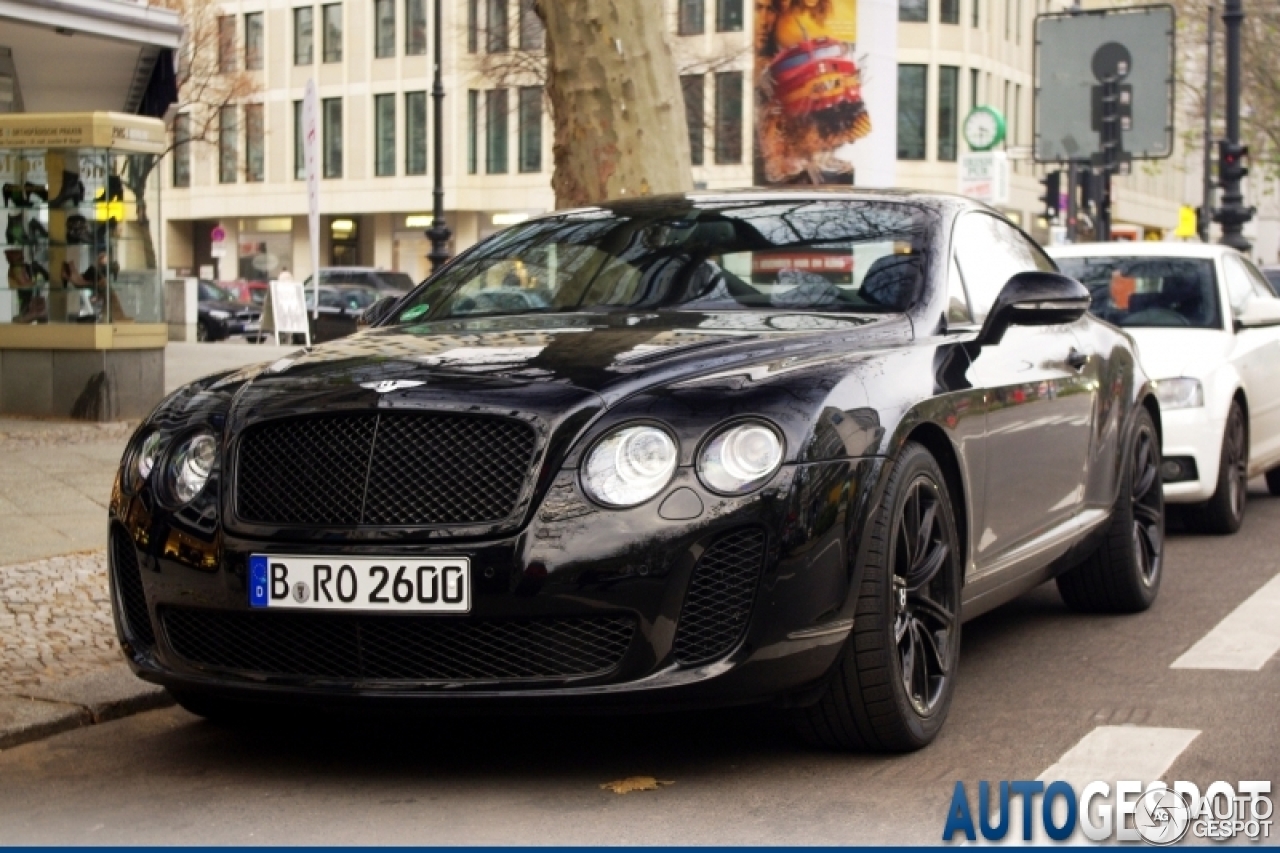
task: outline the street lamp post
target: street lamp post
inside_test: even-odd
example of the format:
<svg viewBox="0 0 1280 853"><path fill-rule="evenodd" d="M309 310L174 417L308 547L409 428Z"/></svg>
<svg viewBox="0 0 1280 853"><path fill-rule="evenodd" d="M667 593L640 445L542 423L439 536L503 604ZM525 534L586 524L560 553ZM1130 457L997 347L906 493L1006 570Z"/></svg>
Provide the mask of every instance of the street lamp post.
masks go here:
<svg viewBox="0 0 1280 853"><path fill-rule="evenodd" d="M1219 144L1219 184L1222 188L1221 207L1215 210L1214 218L1222 227L1221 243L1247 252L1251 247L1243 232L1243 225L1252 219L1253 209L1245 206L1241 180L1247 172L1247 150L1240 141L1241 38L1240 31L1244 17L1243 0L1225 0L1222 14L1226 35L1226 71L1225 94L1226 138Z"/></svg>
<svg viewBox="0 0 1280 853"><path fill-rule="evenodd" d="M443 162L443 100L445 96L442 75L442 0L434 0L434 78L432 91L433 105L433 144L434 166L433 207L432 226L424 233L431 240L431 249L428 256L431 262L433 274L438 271L449 258L448 244L452 234L447 225L444 214Z"/></svg>

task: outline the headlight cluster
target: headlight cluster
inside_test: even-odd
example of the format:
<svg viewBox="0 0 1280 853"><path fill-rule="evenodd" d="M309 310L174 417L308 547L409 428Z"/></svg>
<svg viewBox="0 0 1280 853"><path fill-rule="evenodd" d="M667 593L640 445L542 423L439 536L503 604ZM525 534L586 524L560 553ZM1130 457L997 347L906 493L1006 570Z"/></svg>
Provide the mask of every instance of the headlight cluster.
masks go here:
<svg viewBox="0 0 1280 853"><path fill-rule="evenodd" d="M580 475L583 488L591 499L610 507L636 506L654 497L670 483L679 463L679 451L675 438L662 427L646 424L623 425L606 434L588 453ZM783 441L777 429L762 421L751 420L731 425L717 432L704 444L697 461L698 476L708 489L724 495L744 495L765 484L779 468L783 459Z"/></svg>
<svg viewBox="0 0 1280 853"><path fill-rule="evenodd" d="M209 479L217 459L218 447L217 439L209 432L203 431L187 436L168 457L163 470L156 474L165 454L165 441L160 431L151 431L138 445L127 466L126 472L135 490L152 479L152 475L163 476L163 481L159 484L164 494L180 504L188 503L200 494Z"/></svg>
<svg viewBox="0 0 1280 853"><path fill-rule="evenodd" d="M1166 409L1200 408L1204 406L1204 395L1202 382L1193 378L1181 377L1171 379L1161 380L1156 383L1156 396L1161 406Z"/></svg>

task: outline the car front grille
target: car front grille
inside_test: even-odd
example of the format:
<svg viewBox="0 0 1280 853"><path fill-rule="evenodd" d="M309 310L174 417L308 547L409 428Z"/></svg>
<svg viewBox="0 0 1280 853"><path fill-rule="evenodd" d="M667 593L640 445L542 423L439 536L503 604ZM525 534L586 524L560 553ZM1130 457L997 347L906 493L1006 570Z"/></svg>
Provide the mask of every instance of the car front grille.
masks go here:
<svg viewBox="0 0 1280 853"><path fill-rule="evenodd" d="M110 561L126 633L138 646L151 647L155 644L154 632L149 615L141 579L139 562L133 544L123 530L116 528L111 533Z"/></svg>
<svg viewBox="0 0 1280 853"><path fill-rule="evenodd" d="M720 535L706 550L694 567L673 643L673 656L682 665L697 665L715 660L727 654L740 642L748 623L765 556L765 533L760 527L745 527Z"/></svg>
<svg viewBox="0 0 1280 853"><path fill-rule="evenodd" d="M166 608L160 612L169 646L184 660L197 667L255 675L293 676L367 681L444 682L512 681L604 675L618 666L629 647L636 627L633 619L619 615L504 622L441 620L431 616L255 613Z"/></svg>
<svg viewBox="0 0 1280 853"><path fill-rule="evenodd" d="M514 513L533 461L536 439L532 426L511 418L429 413L365 413L287 419L248 428L241 442L237 461L236 512L242 520L266 524L344 526L418 526L491 523L505 520Z"/></svg>

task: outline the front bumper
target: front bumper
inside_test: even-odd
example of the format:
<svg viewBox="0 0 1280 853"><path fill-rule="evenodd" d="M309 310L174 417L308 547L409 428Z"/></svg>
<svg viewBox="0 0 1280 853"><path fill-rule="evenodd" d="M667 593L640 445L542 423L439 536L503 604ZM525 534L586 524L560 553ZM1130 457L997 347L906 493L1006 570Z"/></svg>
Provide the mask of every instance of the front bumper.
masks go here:
<svg viewBox="0 0 1280 853"><path fill-rule="evenodd" d="M1162 452L1163 457L1188 457L1194 460L1198 477L1180 482L1166 482L1164 486L1165 500L1171 503L1195 503L1211 499L1216 488L1220 464L1222 443L1225 427L1225 418L1219 419L1212 417L1207 407L1162 410L1163 447Z"/></svg>
<svg viewBox="0 0 1280 853"><path fill-rule="evenodd" d="M264 700L321 699L327 703L427 700L452 706L522 703L646 708L747 703L791 696L823 681L852 629L850 531L880 466L880 459L860 459L787 467L761 493L729 500L704 491L691 471L683 468L663 496L625 512L600 510L581 497L573 471L561 472L524 528L508 536L481 541L349 543L336 534L322 552L335 556L466 556L472 561L473 609L466 617L434 615L396 616L410 632L397 635L406 654L418 654L414 632L448 624L459 636L503 626L616 616L634 626L624 649L606 670L512 678L480 668L463 677L421 676L398 664L397 677L366 670L368 646L355 649L360 664L318 672L304 648L294 657L275 655L270 666L246 667L174 635L174 613L200 613L204 619L227 619L255 629L284 614L249 609L245 569L250 553L317 554L317 544L245 538L206 517L200 523L150 505L146 497L117 493L112 506L112 579L117 628L131 665L140 677L169 687L210 690ZM759 531L762 548L753 593L741 624L719 654L691 662L680 640L692 629L686 599L720 543L749 530ZM695 492L704 509L694 518L663 518L665 497L683 488ZM310 625L326 643L343 630L370 638L368 628L341 626L316 613ZM484 646L487 654L510 655L512 647ZM295 671L276 665L282 658L303 661ZM263 643L278 641L266 630ZM131 593L130 570L138 576Z"/></svg>

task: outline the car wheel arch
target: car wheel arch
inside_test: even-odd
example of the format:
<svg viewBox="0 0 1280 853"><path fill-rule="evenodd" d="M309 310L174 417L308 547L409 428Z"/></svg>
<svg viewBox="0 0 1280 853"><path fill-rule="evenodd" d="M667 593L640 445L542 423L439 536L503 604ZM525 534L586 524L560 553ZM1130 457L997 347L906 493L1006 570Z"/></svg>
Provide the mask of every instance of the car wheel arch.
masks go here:
<svg viewBox="0 0 1280 853"><path fill-rule="evenodd" d="M956 525L962 560L961 586L966 580L964 568L969 565L969 506L966 487L956 451L950 439L942 427L927 420L915 426L897 448L897 453L909 442L919 443L927 449L943 471Z"/></svg>

